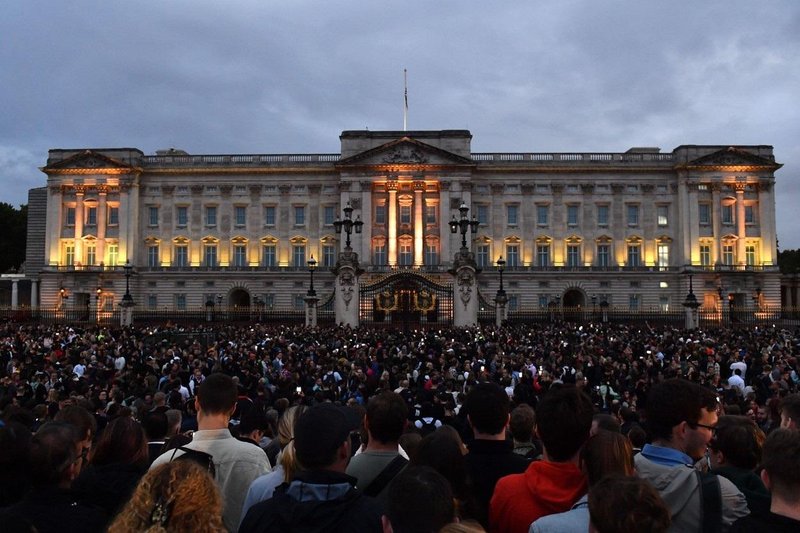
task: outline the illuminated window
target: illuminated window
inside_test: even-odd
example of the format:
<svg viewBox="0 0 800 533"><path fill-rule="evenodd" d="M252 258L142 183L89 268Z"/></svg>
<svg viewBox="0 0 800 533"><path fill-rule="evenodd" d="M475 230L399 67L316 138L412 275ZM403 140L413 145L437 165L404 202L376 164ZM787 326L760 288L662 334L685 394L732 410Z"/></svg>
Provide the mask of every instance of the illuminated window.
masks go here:
<svg viewBox="0 0 800 533"><path fill-rule="evenodd" d="M507 267L511 268L515 268L520 266L519 259L519 246L515 244L508 244L506 247L506 261Z"/></svg>
<svg viewBox="0 0 800 533"><path fill-rule="evenodd" d="M399 264L405 266L412 265L413 259L412 246L410 242L404 242L399 244L399 253L398 260Z"/></svg>
<svg viewBox="0 0 800 533"><path fill-rule="evenodd" d="M96 265L96 245L93 243L88 243L86 247L86 265Z"/></svg>
<svg viewBox="0 0 800 533"><path fill-rule="evenodd" d="M75 262L75 249L74 245L65 245L64 249L65 253L65 260L64 264L68 266L73 266Z"/></svg>
<svg viewBox="0 0 800 533"><path fill-rule="evenodd" d="M665 205L657 205L657 222L658 226L668 226L669 210L669 206Z"/></svg>
<svg viewBox="0 0 800 533"><path fill-rule="evenodd" d="M662 267L669 267L669 255L670 248L669 244L665 243L659 243L657 246L657 266Z"/></svg>
<svg viewBox="0 0 800 533"><path fill-rule="evenodd" d="M119 259L119 244L109 244L107 249L108 251L108 266L117 266Z"/></svg>
<svg viewBox="0 0 800 533"><path fill-rule="evenodd" d="M722 246L722 264L730 266L734 264L734 245L727 244Z"/></svg>
<svg viewBox="0 0 800 533"><path fill-rule="evenodd" d="M746 265L751 266L756 265L757 257L757 249L756 245L750 244L745 246L745 255Z"/></svg>
<svg viewBox="0 0 800 533"><path fill-rule="evenodd" d="M157 267L160 265L159 256L159 247L156 243L152 245L148 245L147 250L147 261L148 267Z"/></svg>
<svg viewBox="0 0 800 533"><path fill-rule="evenodd" d="M711 266L711 246L708 244L702 244L699 246L700 258L700 262L701 266Z"/></svg>
<svg viewBox="0 0 800 533"><path fill-rule="evenodd" d="M379 265L387 265L387 259L386 244L382 242L374 245L373 252L374 264Z"/></svg>

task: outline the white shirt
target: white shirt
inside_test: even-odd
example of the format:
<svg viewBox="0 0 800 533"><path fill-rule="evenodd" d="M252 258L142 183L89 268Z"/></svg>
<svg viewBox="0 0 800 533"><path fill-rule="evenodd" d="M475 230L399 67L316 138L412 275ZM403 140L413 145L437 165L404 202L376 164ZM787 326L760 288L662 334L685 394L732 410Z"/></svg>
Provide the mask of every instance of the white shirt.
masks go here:
<svg viewBox="0 0 800 533"><path fill-rule="evenodd" d="M728 378L728 384L733 387L737 388L740 395L744 395L745 389L745 383L743 379L739 376L735 374Z"/></svg>

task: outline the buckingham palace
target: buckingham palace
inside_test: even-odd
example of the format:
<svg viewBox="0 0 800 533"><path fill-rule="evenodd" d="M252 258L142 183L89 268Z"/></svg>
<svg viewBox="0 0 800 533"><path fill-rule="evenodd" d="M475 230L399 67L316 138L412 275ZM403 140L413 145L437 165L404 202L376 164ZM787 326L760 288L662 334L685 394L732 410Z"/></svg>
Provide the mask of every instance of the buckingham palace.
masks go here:
<svg viewBox="0 0 800 533"><path fill-rule="evenodd" d="M780 277L777 265L774 183L778 168L771 146L681 145L671 151L639 146L615 153L474 153L471 148L472 134L466 130L436 131L343 131L340 153L195 155L174 148L147 155L135 148L52 149L43 168L47 185L30 190L26 278L30 280L32 308L80 309L95 317L128 304L138 310L185 310L328 309L346 324L401 321L470 324L488 310L501 310L503 318L523 310L570 309L683 310L689 293L705 311L758 310L780 306Z"/></svg>

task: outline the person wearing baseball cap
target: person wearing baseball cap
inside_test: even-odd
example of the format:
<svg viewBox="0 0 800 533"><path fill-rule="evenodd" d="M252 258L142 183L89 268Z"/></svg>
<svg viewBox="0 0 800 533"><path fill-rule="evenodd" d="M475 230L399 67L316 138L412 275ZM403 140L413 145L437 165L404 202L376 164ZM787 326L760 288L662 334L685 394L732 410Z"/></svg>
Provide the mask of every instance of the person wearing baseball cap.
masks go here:
<svg viewBox="0 0 800 533"><path fill-rule="evenodd" d="M347 531L382 532L382 510L377 501L364 495L356 487L356 479L345 473L351 454L351 434L360 427L360 417L352 408L322 402L309 409L297 420L294 430L294 446L297 460L301 468L293 480L278 487L271 498L252 506L244 518L239 529L239 533L282 531Z"/></svg>

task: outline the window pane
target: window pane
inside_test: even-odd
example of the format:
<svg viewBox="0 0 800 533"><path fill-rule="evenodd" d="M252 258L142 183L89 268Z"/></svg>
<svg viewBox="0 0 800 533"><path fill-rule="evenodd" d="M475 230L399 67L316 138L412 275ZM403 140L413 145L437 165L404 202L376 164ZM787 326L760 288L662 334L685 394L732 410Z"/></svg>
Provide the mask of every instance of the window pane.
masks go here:
<svg viewBox="0 0 800 533"><path fill-rule="evenodd" d="M324 206L323 217L324 215L324 225L328 226L333 225L335 218L335 206Z"/></svg>
<svg viewBox="0 0 800 533"><path fill-rule="evenodd" d="M246 226L246 207L242 206L235 206L235 226Z"/></svg>
<svg viewBox="0 0 800 533"><path fill-rule="evenodd" d="M214 206L208 206L206 209L206 226L215 226L217 223L217 208Z"/></svg>
<svg viewBox="0 0 800 533"><path fill-rule="evenodd" d="M608 225L609 213L609 206L605 205L598 205L597 208L597 219L598 225L602 225L604 226Z"/></svg>
<svg viewBox="0 0 800 533"><path fill-rule="evenodd" d="M567 221L568 225L573 226L578 225L578 205L568 205L567 208Z"/></svg>
<svg viewBox="0 0 800 533"><path fill-rule="evenodd" d="M264 211L264 224L267 226L275 226L275 206L265 206Z"/></svg>
<svg viewBox="0 0 800 533"><path fill-rule="evenodd" d="M375 224L386 224L386 205L375 205Z"/></svg>
<svg viewBox="0 0 800 533"><path fill-rule="evenodd" d="M480 224L484 225L488 224L489 214L489 210L488 205L483 204L479 204L475 207L477 207L477 219Z"/></svg>
<svg viewBox="0 0 800 533"><path fill-rule="evenodd" d="M263 265L266 267L274 267L276 264L276 245L263 245Z"/></svg>
<svg viewBox="0 0 800 533"><path fill-rule="evenodd" d="M186 226L188 223L188 208L185 206L178 206L176 212L176 221L178 226Z"/></svg>
<svg viewBox="0 0 800 533"><path fill-rule="evenodd" d="M627 225L638 225L639 219L639 205L627 205Z"/></svg>
<svg viewBox="0 0 800 533"><path fill-rule="evenodd" d="M544 226L548 225L549 215L549 206L537 206L537 224Z"/></svg>
<svg viewBox="0 0 800 533"><path fill-rule="evenodd" d="M295 221L295 225L305 225L305 206L295 206L294 211L295 216L294 217Z"/></svg>

